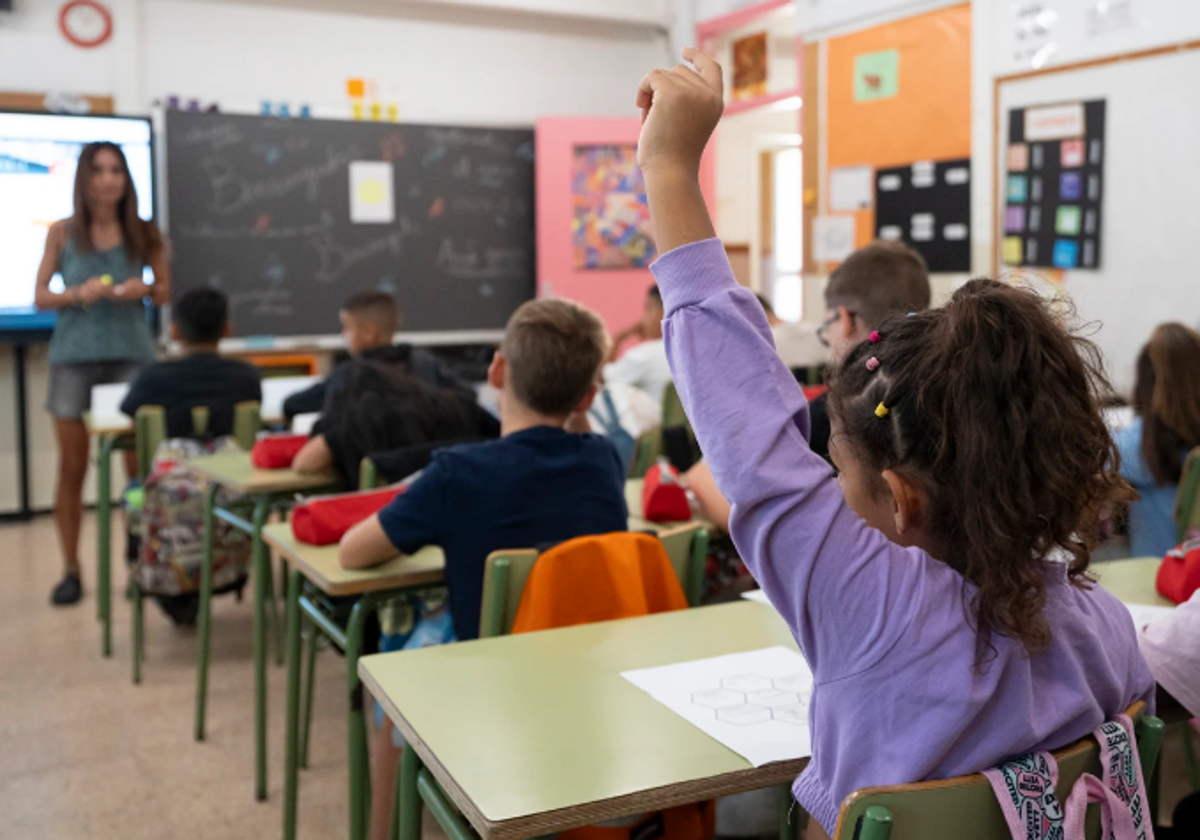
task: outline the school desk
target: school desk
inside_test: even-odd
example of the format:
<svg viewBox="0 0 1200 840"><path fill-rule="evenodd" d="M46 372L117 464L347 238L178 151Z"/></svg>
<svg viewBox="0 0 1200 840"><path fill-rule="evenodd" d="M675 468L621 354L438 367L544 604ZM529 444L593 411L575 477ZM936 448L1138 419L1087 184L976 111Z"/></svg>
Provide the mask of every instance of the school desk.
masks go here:
<svg viewBox="0 0 1200 840"><path fill-rule="evenodd" d="M1158 569L1163 558L1150 557L1094 563L1089 567L1099 576L1099 582L1111 593L1124 603L1173 607L1174 603L1158 594L1155 584Z"/></svg>
<svg viewBox="0 0 1200 840"><path fill-rule="evenodd" d="M284 800L284 840L295 840L299 767L307 761L308 730L311 718L315 639L310 641L307 667L309 679L302 724L300 707L301 685L301 614L345 653L349 694L348 732L350 812L350 839L361 840L365 837L369 804L366 794L369 776L363 701L357 670L365 621L386 596L439 584L443 581L444 555L440 548L429 547L368 570L344 570L337 561L338 545L312 546L296 542L289 523L273 523L264 529L264 541L278 552L290 567L287 594L287 709ZM346 627L341 627L320 606L318 592L328 596L359 596Z"/></svg>
<svg viewBox="0 0 1200 840"><path fill-rule="evenodd" d="M621 677L622 672L780 645L796 648L783 619L769 606L748 601L360 658L360 678L413 748L405 750L401 763L400 820L402 840L420 840L421 792L452 840L473 836L457 815L461 812L482 840L512 840L550 835L572 828L755 789L790 783L806 765L807 758L756 767Z"/></svg>
<svg viewBox="0 0 1200 840"><path fill-rule="evenodd" d="M267 790L266 759L266 716L267 712L266 679L267 610L269 606L275 633L278 658L282 661L282 627L279 623L268 552L263 541L263 529L272 509L276 507L286 508L296 495L336 487L338 479L331 473L307 475L291 470L261 470L252 466L250 454L241 452L200 457L188 462L209 484L205 499L203 558L201 572L198 624L199 646L195 723L195 740L202 741L205 736L208 667L211 635L212 557L215 521L220 519L250 535L254 599L253 638L255 678L256 757L256 798L265 801ZM239 501L224 508L216 502L221 489L240 497ZM252 511L249 520L243 515L248 509Z"/></svg>

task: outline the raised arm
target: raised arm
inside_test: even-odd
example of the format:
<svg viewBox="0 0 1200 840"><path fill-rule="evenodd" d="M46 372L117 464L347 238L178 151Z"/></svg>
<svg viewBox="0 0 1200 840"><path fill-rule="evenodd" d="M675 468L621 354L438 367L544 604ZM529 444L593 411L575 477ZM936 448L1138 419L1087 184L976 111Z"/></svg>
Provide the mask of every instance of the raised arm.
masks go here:
<svg viewBox="0 0 1200 840"><path fill-rule="evenodd" d="M719 489L732 504L730 529L741 556L789 624L818 679L834 679L871 667L889 650L908 623L894 611L911 612L915 608L913 563L934 562L919 552L899 548L869 527L848 507L830 467L808 448L808 405L794 378L775 353L769 324L754 295L737 284L707 213L696 175L703 146L720 113L720 68L702 52L684 51L700 72L684 67L646 77L638 103L648 111L638 152L644 162L650 206L663 256L652 266L665 304L664 336L674 381ZM896 574L900 563L909 567L909 574Z"/></svg>

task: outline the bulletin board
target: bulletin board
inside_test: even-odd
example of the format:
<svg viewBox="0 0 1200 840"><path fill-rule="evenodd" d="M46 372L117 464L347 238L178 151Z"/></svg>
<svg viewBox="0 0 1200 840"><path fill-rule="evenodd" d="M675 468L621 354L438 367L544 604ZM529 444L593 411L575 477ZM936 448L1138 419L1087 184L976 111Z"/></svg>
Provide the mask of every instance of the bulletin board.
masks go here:
<svg viewBox="0 0 1200 840"><path fill-rule="evenodd" d="M996 154L993 163L995 221L996 271L1047 277L1047 269L1015 269L1006 266L1003 257L1008 199L1006 179L1013 114L1040 107L1075 102L1105 104L1102 203L1097 232L1104 242L1095 267L1061 270L1061 286L1076 307L1079 322L1089 325L1088 333L1103 351L1115 386L1126 393L1132 385L1137 354L1157 324L1178 320L1195 327L1200 306L1200 290L1196 285L1195 204L1200 192L1200 168L1195 165L1196 136L1200 136L1200 110L1183 105L1195 101L1194 80L1200 76L1200 41L997 79L995 105Z"/></svg>
<svg viewBox="0 0 1200 840"><path fill-rule="evenodd" d="M971 7L967 2L828 40L826 45L825 128L826 153L822 184L822 208L827 215L854 217L854 247L862 247L877 237L875 198L877 172L933 162L938 171L956 169L949 164L971 158ZM846 184L858 182L855 191L868 199L855 205L857 209L837 210L833 202ZM963 220L936 218L934 226L939 240L947 225L961 225ZM912 172L918 184L922 183L922 168ZM913 229L905 226L902 239L908 239ZM969 256L969 233L962 246ZM969 266L944 270L969 270Z"/></svg>

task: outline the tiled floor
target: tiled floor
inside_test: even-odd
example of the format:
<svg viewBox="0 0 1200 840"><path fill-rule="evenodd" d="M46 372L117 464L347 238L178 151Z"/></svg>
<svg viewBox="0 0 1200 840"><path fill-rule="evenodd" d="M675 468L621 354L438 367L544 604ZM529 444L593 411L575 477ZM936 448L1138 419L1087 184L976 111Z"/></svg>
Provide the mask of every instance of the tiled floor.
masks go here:
<svg viewBox="0 0 1200 840"><path fill-rule="evenodd" d="M151 602L146 606L146 658L141 686L132 685L130 663L130 607L123 597L124 569L114 572L114 650L112 659L102 659L94 593L94 517L88 514L83 535L87 597L73 609L51 609L47 599L61 569L52 520L46 516L24 525L0 525L0 776L0 838L19 840L120 840L280 838L282 831L282 785L285 670L272 664L269 675L269 801L256 803L253 792L252 610L249 594L241 604L231 596L215 599L207 742L193 741L196 632L176 629ZM347 763L344 660L327 651L319 657L309 769L301 773L299 838L338 838L347 836ZM425 819L427 838L441 837L429 830L433 820Z"/></svg>
<svg viewBox="0 0 1200 840"><path fill-rule="evenodd" d="M175 629L151 603L146 606L147 658L140 687L130 680L130 608L122 596L114 601L114 656L100 657L100 629L95 617L94 517L87 515L83 537L87 598L72 609L51 609L47 598L60 570L52 520L45 516L25 525L0 525L0 772L0 837L24 840L161 840L167 838L230 840L279 838L282 831L284 669L272 666L269 673L269 801L258 804L253 795L251 603L224 596L215 601L207 742L192 741L195 677L195 632ZM347 833L344 661L328 652L319 657L309 769L301 773L299 838L344 838ZM1167 739L1163 803L1166 813L1182 791L1182 764L1177 736ZM426 840L443 839L429 815L424 820ZM116 570L113 586L121 593L125 572Z"/></svg>

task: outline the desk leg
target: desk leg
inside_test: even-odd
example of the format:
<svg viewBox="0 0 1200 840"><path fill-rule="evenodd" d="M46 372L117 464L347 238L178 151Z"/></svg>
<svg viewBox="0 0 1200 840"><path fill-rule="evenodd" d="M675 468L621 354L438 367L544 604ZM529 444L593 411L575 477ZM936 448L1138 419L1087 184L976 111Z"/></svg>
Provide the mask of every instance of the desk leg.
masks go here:
<svg viewBox="0 0 1200 840"><path fill-rule="evenodd" d="M97 518L98 552L97 607L98 617L102 625L102 653L104 657L112 657L111 620L111 457L116 441L116 436L102 436L99 442L99 454L97 468Z"/></svg>
<svg viewBox="0 0 1200 840"><path fill-rule="evenodd" d="M266 684L267 652L266 603L273 589L269 581L271 573L268 551L261 535L271 506L267 498L261 497L256 500L252 521L252 558L254 581L254 597L253 642L255 677L256 777L256 799L264 802L267 798L267 688Z"/></svg>
<svg viewBox="0 0 1200 840"><path fill-rule="evenodd" d="M349 703L348 726L350 808L350 840L364 840L366 834L368 811L370 799L364 704L365 700L357 672L357 662L360 655L366 618L375 607L375 597L368 593L358 600L353 608L347 629L345 652L348 682Z"/></svg>
<svg viewBox="0 0 1200 840"><path fill-rule="evenodd" d="M198 625L198 641L199 645L194 740L203 741L205 737L205 722L207 691L207 682L211 633L212 568L215 531L215 513L216 499L220 486L214 483L209 486L205 499Z"/></svg>
<svg viewBox="0 0 1200 840"><path fill-rule="evenodd" d="M298 743L300 687L300 625L301 619L299 606L301 583L301 574L293 570L288 577L286 617L287 623L287 686L284 809L284 840L294 840L296 834L298 791Z"/></svg>
<svg viewBox="0 0 1200 840"><path fill-rule="evenodd" d="M399 801L394 804L397 814L399 828L398 833L398 840L421 840L422 830L422 801L418 793L417 781L422 765L419 758L411 745L405 745L399 761L398 785L396 795Z"/></svg>
<svg viewBox="0 0 1200 840"><path fill-rule="evenodd" d="M302 722L299 763L300 768L307 769L308 763L308 750L311 731L314 694L316 656L319 633L316 625L308 621L306 665L303 704Z"/></svg>

